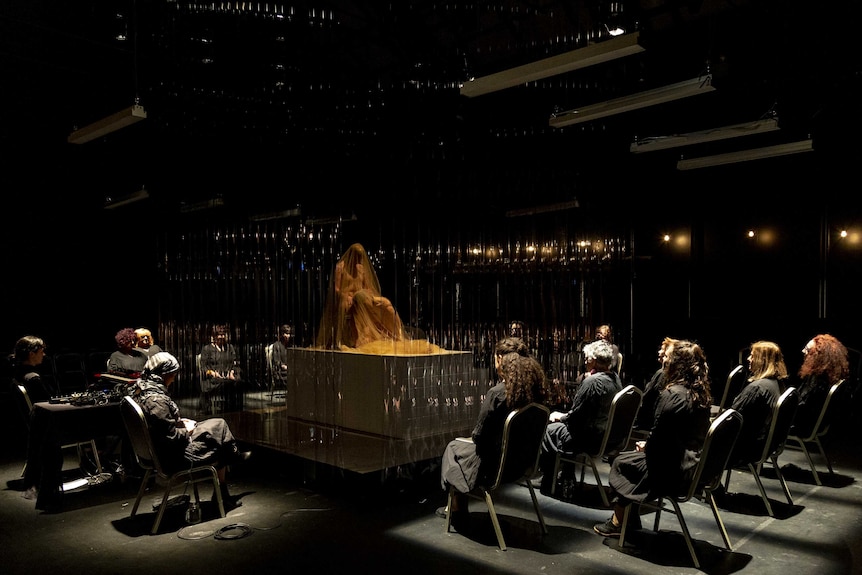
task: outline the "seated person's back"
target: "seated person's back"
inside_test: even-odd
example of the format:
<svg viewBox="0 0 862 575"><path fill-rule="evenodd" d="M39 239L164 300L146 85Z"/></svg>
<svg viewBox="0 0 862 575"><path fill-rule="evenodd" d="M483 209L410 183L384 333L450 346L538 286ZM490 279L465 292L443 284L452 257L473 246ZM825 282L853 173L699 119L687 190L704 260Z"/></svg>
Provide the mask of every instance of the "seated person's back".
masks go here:
<svg viewBox="0 0 862 575"><path fill-rule="evenodd" d="M138 377L142 371L147 359L146 355L135 349L136 338L134 329L130 328L125 328L118 331L115 336L115 339L118 349L111 354L107 363L107 369L109 373L134 378Z"/></svg>

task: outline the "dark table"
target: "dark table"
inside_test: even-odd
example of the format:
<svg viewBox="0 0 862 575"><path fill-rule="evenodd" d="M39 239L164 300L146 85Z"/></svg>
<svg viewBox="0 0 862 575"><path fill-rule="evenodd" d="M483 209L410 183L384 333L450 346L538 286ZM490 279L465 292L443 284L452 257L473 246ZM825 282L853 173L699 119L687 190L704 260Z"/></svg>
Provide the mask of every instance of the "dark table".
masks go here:
<svg viewBox="0 0 862 575"><path fill-rule="evenodd" d="M63 465L62 446L111 436L122 437L126 433L122 420L119 402L113 402L96 405L75 405L68 403L36 402L31 413L25 481L38 487L39 491L35 508L48 511L57 511L62 507Z"/></svg>

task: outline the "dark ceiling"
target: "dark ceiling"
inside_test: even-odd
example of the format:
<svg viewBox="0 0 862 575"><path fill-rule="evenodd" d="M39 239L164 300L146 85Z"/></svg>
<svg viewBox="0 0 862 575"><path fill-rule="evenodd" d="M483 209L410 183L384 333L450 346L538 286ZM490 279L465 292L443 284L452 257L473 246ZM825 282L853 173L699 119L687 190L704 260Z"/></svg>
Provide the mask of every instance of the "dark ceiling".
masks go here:
<svg viewBox="0 0 862 575"><path fill-rule="evenodd" d="M607 167L633 166L629 146L636 138L669 135L752 121L775 114L782 128L778 137L789 140L812 136L818 149L838 145L848 125L857 129L862 61L853 28L862 11L859 0L809 1L780 0L474 1L189 2L182 0L7 0L0 8L0 43L2 139L13 169L37 157L50 163L41 171L77 190L78 198L101 202L112 192L143 188L185 203L235 190L245 198L279 198L282 204L324 201L318 191L341 182L346 195L382 181L388 196L409 187L430 198L506 195L504 182L516 163L542 174L547 201L563 201L574 196L571 181ZM644 53L471 99L458 94L461 82L606 40L611 10L619 11L629 31L638 30ZM553 113L705 75L710 73L715 92L561 129L548 126ZM148 119L85 145L66 144L69 132L129 106L137 100L147 110ZM650 169L673 171L679 150L649 159ZM439 169L461 173L457 178L439 176Z"/></svg>

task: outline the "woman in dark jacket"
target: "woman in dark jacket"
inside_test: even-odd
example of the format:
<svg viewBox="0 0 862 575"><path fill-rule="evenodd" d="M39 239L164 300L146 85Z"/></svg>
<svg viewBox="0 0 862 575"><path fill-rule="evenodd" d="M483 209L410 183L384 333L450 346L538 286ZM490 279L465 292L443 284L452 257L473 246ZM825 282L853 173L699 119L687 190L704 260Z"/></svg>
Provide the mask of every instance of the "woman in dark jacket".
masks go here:
<svg viewBox="0 0 862 575"><path fill-rule="evenodd" d="M777 344L767 341L758 341L751 345L748 359L750 376L746 385L734 399L731 408L739 412L743 419L743 425L729 460L729 468L757 462L761 457L772 420L774 408L785 388L788 375L782 352Z"/></svg>
<svg viewBox="0 0 862 575"><path fill-rule="evenodd" d="M657 400L654 423L647 440L637 443L636 450L621 453L613 462L608 480L615 493L614 513L606 522L593 526L596 533L608 537L619 537L626 506L634 502L648 501L658 496L678 493L689 483L696 468L709 424L710 407L712 401L708 366L704 352L698 344L683 340L674 343L670 350L665 368L665 382ZM639 516L633 513L634 528L639 528Z"/></svg>
<svg viewBox="0 0 862 575"><path fill-rule="evenodd" d="M457 530L466 527L468 512L466 495L479 484L489 482L499 465L504 424L510 412L533 402L545 404L548 394L547 381L541 365L530 355L524 342L519 338L506 338L499 341L495 348L495 364L500 380L487 392L470 440L455 439L448 444L442 457L441 478L442 488L447 492L452 485L458 492L452 503L452 524ZM447 510L443 506L436 511L439 516L446 517Z"/></svg>

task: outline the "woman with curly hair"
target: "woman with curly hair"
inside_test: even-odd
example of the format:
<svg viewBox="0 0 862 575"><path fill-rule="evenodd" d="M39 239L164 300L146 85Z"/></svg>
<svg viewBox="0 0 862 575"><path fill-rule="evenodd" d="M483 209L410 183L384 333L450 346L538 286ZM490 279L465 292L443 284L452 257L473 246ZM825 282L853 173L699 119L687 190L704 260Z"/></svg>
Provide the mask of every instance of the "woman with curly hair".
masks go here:
<svg viewBox="0 0 862 575"><path fill-rule="evenodd" d="M613 460L609 476L609 483L615 494L614 513L607 521L594 526L595 533L608 537L619 537L626 506L636 502L651 501L659 496L676 494L688 485L696 468L710 422L711 395L709 369L703 349L693 341L679 340L670 348L664 368L665 378L656 405L655 418L648 439L637 442L635 450L623 452ZM629 528L640 529L640 516L632 513Z"/></svg>
<svg viewBox="0 0 862 575"><path fill-rule="evenodd" d="M132 378L137 378L143 369L148 357L135 348L137 338L134 329L130 328L124 328L115 333L115 341L118 349L111 354L107 362L107 370L110 373Z"/></svg>
<svg viewBox="0 0 862 575"><path fill-rule="evenodd" d="M832 385L848 376L849 372L848 352L845 346L836 338L829 334L820 334L809 340L803 350L804 360L798 372L799 382L799 403L790 434L801 437L807 437L812 433L829 391Z"/></svg>
<svg viewBox="0 0 862 575"><path fill-rule="evenodd" d="M442 457L441 484L445 492L453 485L457 492L452 501L452 524L456 530L465 530L468 522L468 499L466 495L479 484L491 482L499 464L502 447L502 438L505 422L510 412L534 402L545 404L549 393L548 382L541 364L531 356L525 343L519 338L508 337L499 341L495 347L495 364L500 381L487 392L470 440L456 439L448 444ZM437 510L438 516L445 517L447 512L444 506Z"/></svg>

